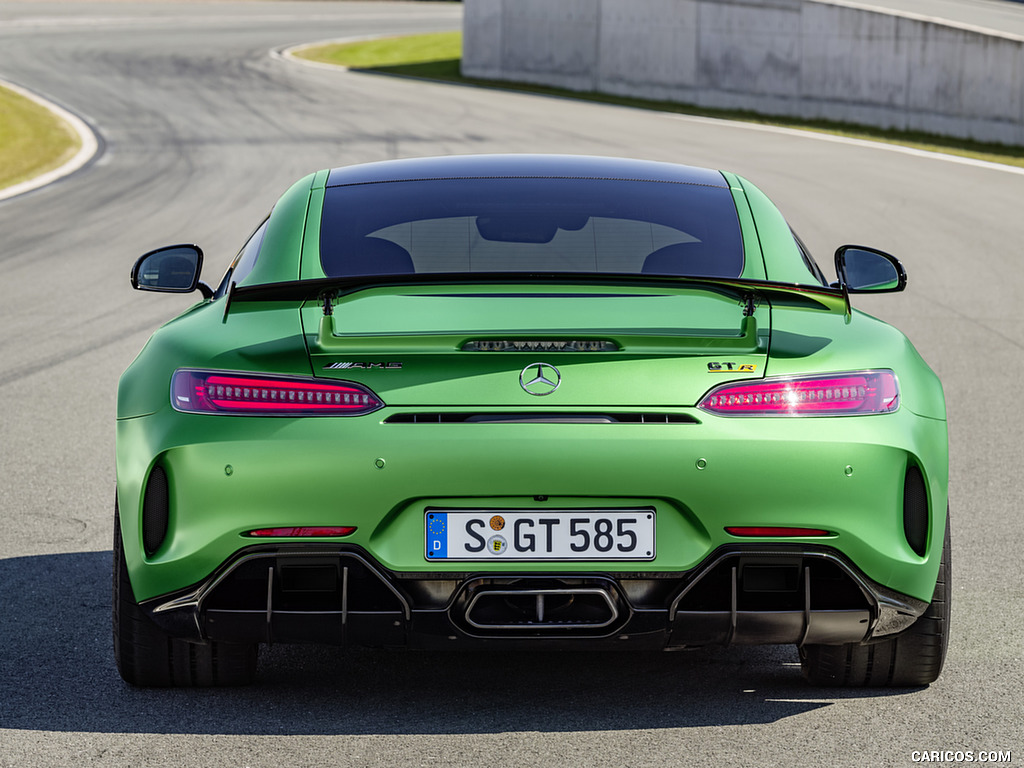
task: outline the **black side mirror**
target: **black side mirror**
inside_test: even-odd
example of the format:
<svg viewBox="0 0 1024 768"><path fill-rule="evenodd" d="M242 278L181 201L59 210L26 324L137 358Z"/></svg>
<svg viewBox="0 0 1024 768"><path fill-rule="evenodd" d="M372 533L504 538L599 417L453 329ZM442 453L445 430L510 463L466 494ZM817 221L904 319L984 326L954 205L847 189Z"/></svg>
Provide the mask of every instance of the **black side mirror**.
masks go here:
<svg viewBox="0 0 1024 768"><path fill-rule="evenodd" d="M868 293L897 292L905 289L907 281L906 272L898 259L891 255L869 247L846 245L837 250L835 256L835 267L839 285L848 293Z"/></svg>
<svg viewBox="0 0 1024 768"><path fill-rule="evenodd" d="M189 293L199 288L207 299L213 294L209 287L199 281L203 258L203 252L198 246L183 244L157 249L146 253L136 261L131 273L131 281L132 287L139 290L178 293Z"/></svg>

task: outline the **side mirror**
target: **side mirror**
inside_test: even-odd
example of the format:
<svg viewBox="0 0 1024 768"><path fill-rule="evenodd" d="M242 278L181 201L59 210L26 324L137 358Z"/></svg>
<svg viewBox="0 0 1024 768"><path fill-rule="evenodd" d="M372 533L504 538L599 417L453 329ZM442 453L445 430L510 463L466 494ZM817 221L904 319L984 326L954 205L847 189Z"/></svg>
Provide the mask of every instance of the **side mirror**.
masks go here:
<svg viewBox="0 0 1024 768"><path fill-rule="evenodd" d="M204 252L196 245L176 245L150 251L137 260L131 272L131 281L132 287L139 290L176 293L188 293L200 288L206 298L213 295L208 286L199 282Z"/></svg>
<svg viewBox="0 0 1024 768"><path fill-rule="evenodd" d="M897 292L905 289L907 281L906 273L901 263L894 256L869 247L846 245L837 250L835 256L835 267L839 285L848 293L868 293Z"/></svg>

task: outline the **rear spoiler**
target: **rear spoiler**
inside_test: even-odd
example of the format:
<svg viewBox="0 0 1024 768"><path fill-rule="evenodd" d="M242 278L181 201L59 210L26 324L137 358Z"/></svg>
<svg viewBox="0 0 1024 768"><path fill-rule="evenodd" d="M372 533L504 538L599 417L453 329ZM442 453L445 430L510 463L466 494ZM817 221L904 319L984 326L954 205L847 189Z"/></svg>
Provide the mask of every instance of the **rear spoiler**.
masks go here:
<svg viewBox="0 0 1024 768"><path fill-rule="evenodd" d="M290 281L244 286L232 283L227 293L224 312L225 322L233 302L286 301L322 301L325 318L332 316L334 300L363 291L378 288L441 285L471 285L490 286L528 283L532 285L577 285L639 287L670 289L696 288L735 298L743 305L745 318L753 315L755 306L763 301L783 305L830 311L846 307L842 288L726 278L645 275L612 273L608 274L496 272L492 273L432 273L362 276Z"/></svg>

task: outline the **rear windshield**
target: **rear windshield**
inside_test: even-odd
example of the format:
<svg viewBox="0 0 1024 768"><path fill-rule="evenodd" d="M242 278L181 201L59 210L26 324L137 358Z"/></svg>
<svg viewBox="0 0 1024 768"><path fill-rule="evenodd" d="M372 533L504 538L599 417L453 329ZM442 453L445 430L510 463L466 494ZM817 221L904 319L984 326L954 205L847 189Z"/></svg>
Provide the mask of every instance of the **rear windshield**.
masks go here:
<svg viewBox="0 0 1024 768"><path fill-rule="evenodd" d="M742 239L731 193L727 187L653 181L555 178L461 178L371 183L327 188L321 227L321 262L327 277L415 273L550 272L647 274L736 277L743 271Z"/></svg>

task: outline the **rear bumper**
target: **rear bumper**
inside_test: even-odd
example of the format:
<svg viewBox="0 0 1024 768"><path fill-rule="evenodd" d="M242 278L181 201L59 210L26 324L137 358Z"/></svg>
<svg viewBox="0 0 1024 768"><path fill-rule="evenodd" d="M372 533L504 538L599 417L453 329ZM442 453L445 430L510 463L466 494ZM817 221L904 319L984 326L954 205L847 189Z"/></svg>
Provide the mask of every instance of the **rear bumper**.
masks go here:
<svg viewBox="0 0 1024 768"><path fill-rule="evenodd" d="M390 572L357 546L299 545L250 547L196 587L143 603L151 618L172 635L197 642L210 640L237 643L307 642L378 647L465 648L473 646L666 648L726 644L835 644L868 641L906 629L927 607L927 603L890 591L868 579L838 553L824 546L721 547L691 572L660 574L568 572L430 574Z"/></svg>
<svg viewBox="0 0 1024 768"><path fill-rule="evenodd" d="M457 568L461 579L470 569L484 576L595 573L614 570L629 584L654 571L679 587L721 548L751 543L728 533L726 527L788 526L829 531L829 536L801 539L801 546L830 547L874 583L921 600L930 600L937 573L946 516L946 424L904 411L878 416L802 419L728 419L677 409L687 423L521 423L392 423L387 409L368 416L348 419L228 418L171 413L118 421L118 493L127 566L136 597L143 603L208 582L253 545L249 530L293 526L352 526L357 530L344 541L400 584L431 584ZM656 515L656 558L632 562L516 562L493 559L469 565L427 560L425 516L430 509L548 510L650 508ZM923 474L924 515L914 518L925 546L916 552L908 540L905 479L914 467ZM153 517L145 498L148 485L158 467L166 475L166 502ZM146 524L156 518L161 535L146 536ZM321 542L325 552L341 544Z"/></svg>

